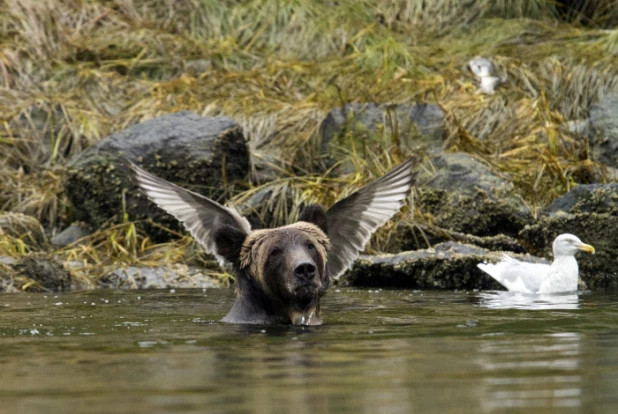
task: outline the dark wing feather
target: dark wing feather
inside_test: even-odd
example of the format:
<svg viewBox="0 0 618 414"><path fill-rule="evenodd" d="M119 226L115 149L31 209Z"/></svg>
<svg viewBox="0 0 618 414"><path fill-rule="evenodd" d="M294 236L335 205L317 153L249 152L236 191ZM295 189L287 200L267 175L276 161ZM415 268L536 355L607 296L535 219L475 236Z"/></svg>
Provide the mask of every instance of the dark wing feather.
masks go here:
<svg viewBox="0 0 618 414"><path fill-rule="evenodd" d="M327 262L330 275L336 278L348 268L364 249L374 231L380 227L396 213L404 204L415 178L412 171L416 158L412 157L380 178L367 185L344 199L337 202L327 211L327 229L332 248L328 256Z"/></svg>
<svg viewBox="0 0 618 414"><path fill-rule="evenodd" d="M216 254L214 239L216 228L224 224L234 226L248 235L251 231L250 223L234 209L226 207L208 198L194 192L187 190L147 172L131 162L131 167L135 173L136 180L142 190L155 204L180 221L190 233L203 247L207 253L214 254L222 265L224 259Z"/></svg>

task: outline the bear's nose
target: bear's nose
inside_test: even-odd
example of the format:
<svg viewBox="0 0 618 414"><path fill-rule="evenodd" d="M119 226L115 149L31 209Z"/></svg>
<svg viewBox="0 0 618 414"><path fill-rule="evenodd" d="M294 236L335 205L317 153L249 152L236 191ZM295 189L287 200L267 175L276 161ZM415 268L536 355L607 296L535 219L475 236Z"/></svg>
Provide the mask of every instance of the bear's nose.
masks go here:
<svg viewBox="0 0 618 414"><path fill-rule="evenodd" d="M297 278L301 280L309 281L313 279L316 275L316 268L314 264L309 262L305 262L297 265L294 269L294 273Z"/></svg>

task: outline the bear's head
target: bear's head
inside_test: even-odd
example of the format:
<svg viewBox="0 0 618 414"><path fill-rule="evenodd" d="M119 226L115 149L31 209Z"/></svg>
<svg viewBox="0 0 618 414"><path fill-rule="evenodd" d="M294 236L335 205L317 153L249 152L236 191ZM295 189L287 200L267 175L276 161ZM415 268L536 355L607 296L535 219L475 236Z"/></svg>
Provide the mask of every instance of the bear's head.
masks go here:
<svg viewBox="0 0 618 414"><path fill-rule="evenodd" d="M246 235L232 227L224 226L215 233L216 252L233 264L237 272L239 295L251 296L251 300L260 301L260 306L267 306L272 313L279 313L288 317L292 323L306 324L319 310L319 300L325 293L329 285L329 277L326 264L329 247L329 240L324 231L314 224L302 221L290 225L273 229L256 230Z"/></svg>

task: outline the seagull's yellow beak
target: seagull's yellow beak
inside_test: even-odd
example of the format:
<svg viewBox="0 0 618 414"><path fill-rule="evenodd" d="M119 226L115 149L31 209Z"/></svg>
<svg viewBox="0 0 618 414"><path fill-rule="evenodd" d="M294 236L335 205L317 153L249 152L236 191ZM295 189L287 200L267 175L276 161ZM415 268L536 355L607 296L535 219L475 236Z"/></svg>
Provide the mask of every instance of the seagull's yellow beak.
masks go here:
<svg viewBox="0 0 618 414"><path fill-rule="evenodd" d="M595 249L593 246L586 244L582 244L578 246L579 249L588 253L593 254L595 253Z"/></svg>

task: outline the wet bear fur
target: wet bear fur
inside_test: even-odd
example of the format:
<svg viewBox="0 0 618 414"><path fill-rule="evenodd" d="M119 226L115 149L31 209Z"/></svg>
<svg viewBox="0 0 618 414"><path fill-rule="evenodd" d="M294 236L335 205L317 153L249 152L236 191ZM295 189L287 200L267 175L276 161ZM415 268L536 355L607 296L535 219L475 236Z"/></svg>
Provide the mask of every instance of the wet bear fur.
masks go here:
<svg viewBox="0 0 618 414"><path fill-rule="evenodd" d="M214 237L217 254L223 257L233 265L237 278L237 298L230 312L223 318L223 322L254 324L293 324L320 325L320 300L327 291L330 281L326 264L329 247L329 240L326 234L324 209L317 206L309 206L301 216L301 221L290 225L272 229L256 230L247 235L235 227L224 225L216 231Z"/></svg>

